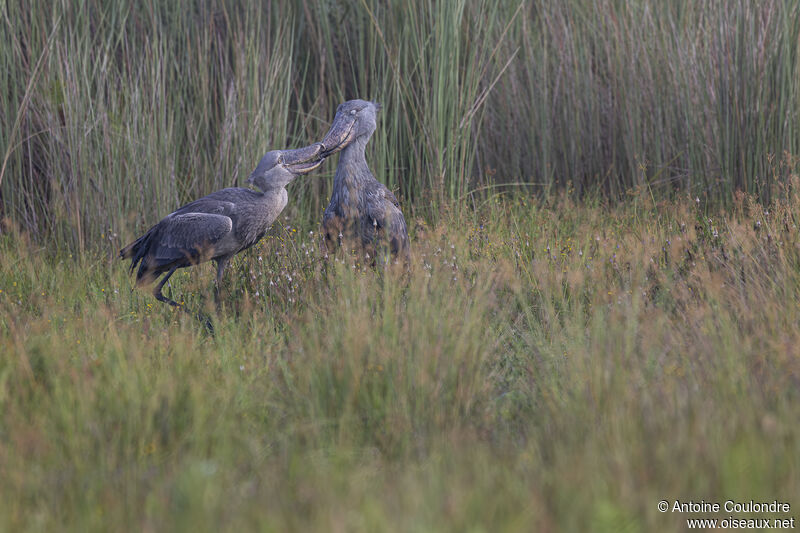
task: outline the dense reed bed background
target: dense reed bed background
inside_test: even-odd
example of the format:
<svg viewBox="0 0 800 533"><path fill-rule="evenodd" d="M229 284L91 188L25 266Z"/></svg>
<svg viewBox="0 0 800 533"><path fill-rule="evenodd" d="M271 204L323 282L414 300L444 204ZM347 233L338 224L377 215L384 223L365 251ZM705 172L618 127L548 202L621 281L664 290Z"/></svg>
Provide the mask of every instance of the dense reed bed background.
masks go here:
<svg viewBox="0 0 800 533"><path fill-rule="evenodd" d="M2 4L0 64L0 188L3 213L36 235L51 235L79 251L89 242L139 229L181 203L221 187L241 183L267 148L302 146L322 136L339 102L356 97L379 100L386 107L372 146L371 163L382 179L408 201L408 210L434 220L445 203L461 206L469 192L501 184L526 184L539 193L573 185L579 192L599 189L613 199L642 186L660 197L682 192L718 202L729 202L734 190L744 190L769 201L786 174L781 155L800 153L800 94L799 79L800 7L796 1L560 2L371 2L111 2L87 0ZM330 186L329 179L308 179L294 187L293 200L311 215L325 206Z"/></svg>
<svg viewBox="0 0 800 533"><path fill-rule="evenodd" d="M0 531L69 531L683 531L687 515L658 512L659 500L787 500L798 518L800 427L800 196L800 1L564 1L142 2L0 1ZM378 178L399 193L413 243L408 271L373 270L349 254L324 258L317 233L336 162L289 186L290 204L264 240L236 258L226 276L222 310L212 304L213 266L205 264L174 275L167 290L191 309L208 312L216 328L212 337L194 317L157 303L146 290L134 290L118 248L179 205L227 185L242 184L266 149L301 146L323 137L338 103L359 96L385 105L367 157Z"/></svg>

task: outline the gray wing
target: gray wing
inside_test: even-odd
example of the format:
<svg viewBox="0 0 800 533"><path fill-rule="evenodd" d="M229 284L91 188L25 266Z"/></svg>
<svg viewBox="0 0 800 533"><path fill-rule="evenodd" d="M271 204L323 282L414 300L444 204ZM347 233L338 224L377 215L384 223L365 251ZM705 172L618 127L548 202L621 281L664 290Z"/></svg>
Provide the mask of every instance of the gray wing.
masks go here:
<svg viewBox="0 0 800 533"><path fill-rule="evenodd" d="M195 262L210 259L216 255L217 247L221 240L231 232L233 225L231 217L223 215L204 213L171 214L161 222L158 234L157 249L153 251L153 256L159 264L185 258Z"/></svg>
<svg viewBox="0 0 800 533"><path fill-rule="evenodd" d="M400 204L398 200L394 194L391 190L384 186L383 187L385 196L394 206L399 208Z"/></svg>
<svg viewBox="0 0 800 533"><path fill-rule="evenodd" d="M367 209L368 215L377 229L383 229L386 233L386 237L389 242L392 253L399 254L407 253L409 241L406 222L396 197L388 188L381 184L381 186L367 193Z"/></svg>
<svg viewBox="0 0 800 533"><path fill-rule="evenodd" d="M235 187L220 190L185 205L175 211L170 215L180 215L190 213L198 213L219 214L231 216L235 214L237 204L242 202L247 203L259 194L247 189Z"/></svg>
<svg viewBox="0 0 800 533"><path fill-rule="evenodd" d="M232 202L205 197L182 206L170 215L172 216L199 213L225 215L232 215L237 205Z"/></svg>

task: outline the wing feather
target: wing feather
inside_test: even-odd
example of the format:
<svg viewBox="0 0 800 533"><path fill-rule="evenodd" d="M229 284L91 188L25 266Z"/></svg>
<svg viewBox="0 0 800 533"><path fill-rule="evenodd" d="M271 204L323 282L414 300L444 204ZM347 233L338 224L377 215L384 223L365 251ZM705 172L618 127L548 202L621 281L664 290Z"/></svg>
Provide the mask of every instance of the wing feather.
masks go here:
<svg viewBox="0 0 800 533"><path fill-rule="evenodd" d="M396 198L389 189L382 185L367 193L367 213L376 229L384 230L392 252L396 254L403 254L407 253L409 241L407 231L407 226L402 212Z"/></svg>
<svg viewBox="0 0 800 533"><path fill-rule="evenodd" d="M223 238L231 232L233 226L231 217L223 215L204 213L187 213L167 216L159 225L158 240L153 255L159 263L182 258L197 260L203 256L212 257L215 245Z"/></svg>
<svg viewBox="0 0 800 533"><path fill-rule="evenodd" d="M394 193L386 186L379 182L383 191L384 196L391 202L394 206L399 208L400 204Z"/></svg>
<svg viewBox="0 0 800 533"><path fill-rule="evenodd" d="M236 212L236 204L229 201L222 201L207 197L205 197L183 206L171 214L172 216L199 213L222 215L230 216Z"/></svg>

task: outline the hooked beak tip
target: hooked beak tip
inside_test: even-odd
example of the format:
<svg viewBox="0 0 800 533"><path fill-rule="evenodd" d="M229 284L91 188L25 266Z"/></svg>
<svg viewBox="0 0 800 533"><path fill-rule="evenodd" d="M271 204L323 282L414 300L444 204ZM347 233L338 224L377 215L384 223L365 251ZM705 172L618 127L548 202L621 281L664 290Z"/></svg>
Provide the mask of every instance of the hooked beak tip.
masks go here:
<svg viewBox="0 0 800 533"><path fill-rule="evenodd" d="M314 161L295 164L293 165L287 165L287 169L291 172L296 175L302 175L307 174L319 168L324 160L324 156L319 159Z"/></svg>
<svg viewBox="0 0 800 533"><path fill-rule="evenodd" d="M325 158L345 148L353 139L353 133L354 121L349 117L337 117L328 133L320 143L323 148L320 157Z"/></svg>

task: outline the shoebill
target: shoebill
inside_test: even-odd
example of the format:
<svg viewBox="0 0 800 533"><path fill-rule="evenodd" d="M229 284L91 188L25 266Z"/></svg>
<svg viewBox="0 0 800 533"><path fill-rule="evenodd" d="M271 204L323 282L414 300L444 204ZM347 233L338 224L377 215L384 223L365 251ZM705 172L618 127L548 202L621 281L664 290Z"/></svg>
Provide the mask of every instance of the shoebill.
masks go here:
<svg viewBox="0 0 800 533"><path fill-rule="evenodd" d="M380 251L388 249L395 258L408 259L409 241L406 223L397 198L386 186L376 180L366 161L364 149L376 128L376 115L381 106L377 103L361 100L351 100L339 105L331 129L321 143L323 147L321 156L326 157L339 150L341 154L335 174L332 195L323 216L322 231L327 246L330 251L343 244L350 248L358 248L375 258Z"/></svg>
<svg viewBox="0 0 800 533"><path fill-rule="evenodd" d="M121 258L131 260L130 272L139 266L136 276L137 286L150 284L166 273L152 292L157 300L179 307L178 303L162 294L162 287L177 269L191 266L211 260L215 260L217 268L215 294L217 300L224 271L233 256L257 243L288 203L288 194L285 188L295 177L309 173L319 167L323 160L321 144L317 143L301 149L271 151L266 154L247 180L261 191L237 187L222 189L185 205L163 218L143 235L120 251Z"/></svg>

